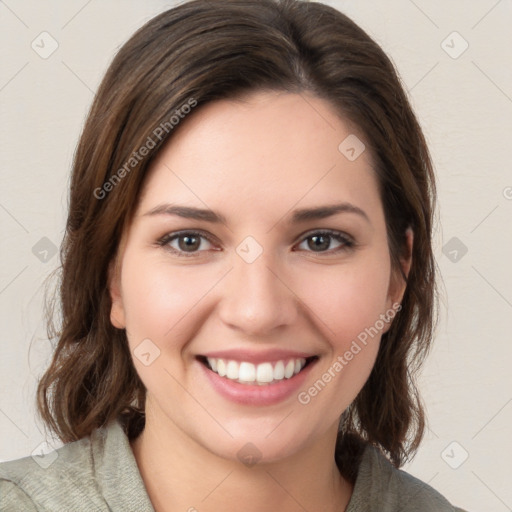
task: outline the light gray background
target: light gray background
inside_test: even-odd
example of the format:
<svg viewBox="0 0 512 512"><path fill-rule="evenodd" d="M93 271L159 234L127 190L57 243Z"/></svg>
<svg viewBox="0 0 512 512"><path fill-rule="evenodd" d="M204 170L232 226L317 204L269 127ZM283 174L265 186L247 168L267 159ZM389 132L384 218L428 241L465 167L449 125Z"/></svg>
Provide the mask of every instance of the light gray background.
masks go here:
<svg viewBox="0 0 512 512"><path fill-rule="evenodd" d="M435 347L425 367L420 383L430 420L430 429L416 459L404 469L430 484L456 504L472 511L500 512L512 510L512 437L511 323L512 313L512 245L511 236L512 204L512 0L442 0L342 1L326 2L349 15L376 39L395 61L430 144L439 181L440 219L436 234L436 254L444 282L444 299ZM36 381L48 363L51 347L45 338L41 284L58 263L58 255L52 255L51 248L60 244L65 223L68 178L71 160L85 116L99 82L116 50L139 26L175 2L123 0L54 0L0 0L0 44L1 162L0 221L1 225L0 310L2 321L2 350L0 360L0 459L7 460L28 455L44 441L42 426L35 422L34 397ZM59 43L56 51L45 60L31 47L32 41L41 52L50 49L51 39L39 35L45 30Z"/></svg>

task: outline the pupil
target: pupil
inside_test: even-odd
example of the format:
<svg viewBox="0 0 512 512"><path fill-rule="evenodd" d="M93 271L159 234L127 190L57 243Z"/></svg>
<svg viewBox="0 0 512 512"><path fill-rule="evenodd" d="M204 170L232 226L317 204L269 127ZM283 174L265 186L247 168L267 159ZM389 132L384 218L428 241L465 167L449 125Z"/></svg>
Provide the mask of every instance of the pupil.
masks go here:
<svg viewBox="0 0 512 512"><path fill-rule="evenodd" d="M322 235L318 236L313 236L309 239L313 241L313 245L309 244L311 249L328 249L330 242L329 237L327 236Z"/></svg>
<svg viewBox="0 0 512 512"><path fill-rule="evenodd" d="M192 236L182 236L179 242L180 249L183 250L188 251L197 249L199 245L198 241L199 241L198 237Z"/></svg>

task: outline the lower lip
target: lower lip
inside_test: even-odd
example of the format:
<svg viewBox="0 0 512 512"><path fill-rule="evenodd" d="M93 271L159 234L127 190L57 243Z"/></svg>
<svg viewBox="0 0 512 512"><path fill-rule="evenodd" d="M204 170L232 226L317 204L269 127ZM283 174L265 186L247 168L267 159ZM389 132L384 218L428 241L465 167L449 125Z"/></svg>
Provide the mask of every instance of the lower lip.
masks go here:
<svg viewBox="0 0 512 512"><path fill-rule="evenodd" d="M257 406L266 406L278 403L287 399L302 386L312 367L316 364L317 360L315 360L310 363L300 372L291 378L278 381L274 383L263 385L241 384L235 381L220 376L198 361L198 363L202 368L213 387L222 396L233 402L241 404Z"/></svg>

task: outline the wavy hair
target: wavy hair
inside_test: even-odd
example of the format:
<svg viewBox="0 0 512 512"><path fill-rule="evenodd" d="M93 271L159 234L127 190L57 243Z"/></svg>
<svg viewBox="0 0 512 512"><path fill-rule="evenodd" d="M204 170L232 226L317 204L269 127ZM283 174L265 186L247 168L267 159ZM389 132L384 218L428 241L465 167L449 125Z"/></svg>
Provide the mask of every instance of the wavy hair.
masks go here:
<svg viewBox="0 0 512 512"><path fill-rule="evenodd" d="M406 245L406 229L413 228L412 264L401 309L382 339L375 366L360 393L342 416L338 442L350 451L355 439L360 445L371 443L380 448L397 468L417 450L425 427L424 413L414 378L430 346L436 314L435 264L432 247L432 227L435 198L434 174L427 144L394 66L378 44L344 14L322 3L286 0L193 0L159 14L137 31L119 50L105 75L90 110L74 156L70 188L68 218L60 255L59 326L55 327L51 304L48 314L50 338L56 341L51 363L37 385L37 408L43 422L64 442L78 440L115 418L120 418L128 436L134 439L144 428L146 390L133 365L125 331L114 328L110 321L111 301L107 285L109 265L115 260L124 229L129 225L150 164L164 143L171 139L176 130L162 130L161 138L155 137L155 127L164 126L193 98L197 103L190 117L206 103L264 90L298 93L308 92L328 101L336 113L362 133L374 160L385 217L393 271L399 271L399 261ZM129 159L144 145L148 154L136 162ZM114 182L122 173L123 183Z"/></svg>

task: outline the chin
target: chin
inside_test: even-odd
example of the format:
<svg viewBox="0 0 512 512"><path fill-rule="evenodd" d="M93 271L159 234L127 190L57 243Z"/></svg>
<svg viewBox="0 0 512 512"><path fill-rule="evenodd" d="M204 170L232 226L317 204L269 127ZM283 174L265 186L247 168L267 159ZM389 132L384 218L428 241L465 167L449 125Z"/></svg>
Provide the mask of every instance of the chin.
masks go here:
<svg viewBox="0 0 512 512"><path fill-rule="evenodd" d="M237 461L248 467L252 467L256 464L273 464L296 456L302 451L306 450L321 438L325 438L325 432L316 434L304 430L304 424L300 422L291 420L293 413L291 413L289 425L285 426L286 418L279 426L279 421L273 421L273 426L270 430L267 423L253 422L249 425L244 421L235 432L233 423L230 424L230 430L233 434L233 438L227 435L205 436L203 432L198 440L203 447L215 455L230 461Z"/></svg>

